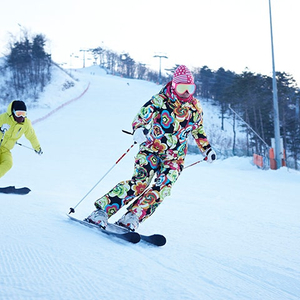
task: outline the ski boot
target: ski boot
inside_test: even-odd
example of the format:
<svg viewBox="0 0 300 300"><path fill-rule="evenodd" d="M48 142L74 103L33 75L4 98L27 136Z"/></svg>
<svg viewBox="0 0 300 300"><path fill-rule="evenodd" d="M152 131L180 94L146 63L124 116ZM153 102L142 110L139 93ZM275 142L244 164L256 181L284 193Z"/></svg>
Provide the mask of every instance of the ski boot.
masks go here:
<svg viewBox="0 0 300 300"><path fill-rule="evenodd" d="M102 209L98 209L94 211L88 216L88 217L84 219L84 221L97 225L103 228L106 228L108 221L108 217L107 213L103 210Z"/></svg>
<svg viewBox="0 0 300 300"><path fill-rule="evenodd" d="M139 223L139 218L135 214L131 212L128 212L120 218L115 224L119 226L124 227L130 230L130 231L134 231L138 229Z"/></svg>

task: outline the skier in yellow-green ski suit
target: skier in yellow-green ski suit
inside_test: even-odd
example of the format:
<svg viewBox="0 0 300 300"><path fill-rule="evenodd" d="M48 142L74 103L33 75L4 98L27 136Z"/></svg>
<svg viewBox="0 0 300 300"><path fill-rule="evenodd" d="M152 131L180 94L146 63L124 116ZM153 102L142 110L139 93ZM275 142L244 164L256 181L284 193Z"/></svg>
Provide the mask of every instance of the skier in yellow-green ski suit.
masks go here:
<svg viewBox="0 0 300 300"><path fill-rule="evenodd" d="M40 144L33 128L31 122L27 117L27 110L26 106L24 102L19 100L14 100L9 104L5 113L0 114L0 178L4 176L13 166L13 162L12 155L10 150L14 147L16 143L22 136L24 134L31 144L36 153L40 155L42 154L42 150Z"/></svg>

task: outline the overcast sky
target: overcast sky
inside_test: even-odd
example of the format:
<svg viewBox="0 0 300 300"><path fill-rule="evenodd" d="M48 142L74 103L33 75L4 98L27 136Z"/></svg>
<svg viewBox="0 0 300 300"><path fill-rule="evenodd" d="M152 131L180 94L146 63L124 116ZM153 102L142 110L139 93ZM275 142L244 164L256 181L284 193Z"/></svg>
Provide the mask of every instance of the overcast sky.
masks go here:
<svg viewBox="0 0 300 300"><path fill-rule="evenodd" d="M176 64L185 64L190 67L201 67L206 65L215 71L220 67L239 73L243 72L246 67L253 72L272 76L272 63L270 35L269 0L150 0L87 0L83 1L73 0L53 0L49 1L41 0L14 0L1 5L0 30L0 52L5 54L10 34L17 37L24 28L32 34L44 34L48 40L48 50L55 62L82 66L82 60L77 59L69 59L72 53L79 54L81 59L83 54L79 50L102 46L120 53L127 52L137 62L145 63L152 68L159 68L159 58L152 58L156 54L166 55L169 59L162 59L162 69L172 67ZM297 81L300 87L300 67L299 63L300 45L299 39L300 21L299 13L300 9L300 0L271 0L272 8L275 59L276 71L284 71L292 75Z"/></svg>

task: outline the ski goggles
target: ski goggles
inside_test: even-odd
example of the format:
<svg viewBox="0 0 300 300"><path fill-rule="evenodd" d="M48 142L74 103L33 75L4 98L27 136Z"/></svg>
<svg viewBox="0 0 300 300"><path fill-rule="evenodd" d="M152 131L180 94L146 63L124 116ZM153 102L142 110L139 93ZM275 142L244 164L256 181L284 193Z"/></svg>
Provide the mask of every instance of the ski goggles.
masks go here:
<svg viewBox="0 0 300 300"><path fill-rule="evenodd" d="M18 110L16 111L15 109L13 112L15 116L19 118L20 117L21 117L25 118L26 116L26 111Z"/></svg>
<svg viewBox="0 0 300 300"><path fill-rule="evenodd" d="M194 84L188 84L176 83L174 84L173 82L173 86L176 92L176 93L180 94L184 94L186 91L190 94L194 94L196 89L196 85Z"/></svg>

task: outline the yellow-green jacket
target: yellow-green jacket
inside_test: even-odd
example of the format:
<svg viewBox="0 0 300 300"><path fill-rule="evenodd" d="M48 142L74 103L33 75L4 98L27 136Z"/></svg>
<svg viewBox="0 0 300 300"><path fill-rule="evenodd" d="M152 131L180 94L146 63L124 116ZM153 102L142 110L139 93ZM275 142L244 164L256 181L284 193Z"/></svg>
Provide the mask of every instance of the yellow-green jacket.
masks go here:
<svg viewBox="0 0 300 300"><path fill-rule="evenodd" d="M12 106L13 100L8 106L7 111L0 115L0 129L3 124L7 124L11 126L5 133L0 148L5 148L10 151L15 145L18 139L20 139L24 133L25 136L30 142L34 150L38 151L40 149L40 145L30 120L26 118L23 123L17 123L14 119L12 112ZM2 138L2 132L0 132L0 141Z"/></svg>

